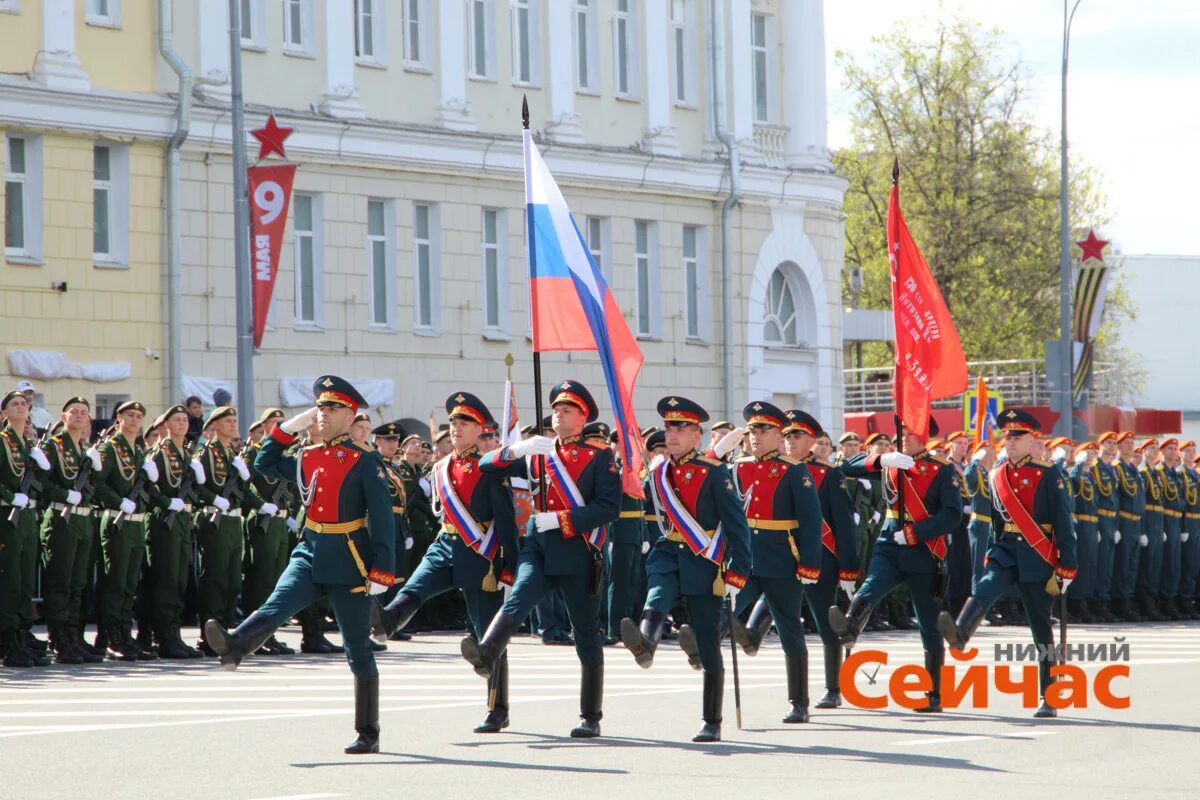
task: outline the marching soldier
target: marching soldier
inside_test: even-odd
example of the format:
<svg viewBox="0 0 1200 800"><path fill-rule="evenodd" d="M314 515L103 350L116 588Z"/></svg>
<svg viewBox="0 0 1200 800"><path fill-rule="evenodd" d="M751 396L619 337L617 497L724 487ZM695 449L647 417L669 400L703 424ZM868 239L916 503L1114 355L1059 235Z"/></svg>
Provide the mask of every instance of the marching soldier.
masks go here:
<svg viewBox="0 0 1200 800"><path fill-rule="evenodd" d="M1200 578L1200 476L1195 469L1196 445L1193 440L1185 440L1180 445L1182 462L1179 468L1185 503L1184 527L1180 537L1182 545L1182 569L1179 593L1182 611L1192 619L1200 619L1200 604L1197 600L1197 583Z"/></svg>
<svg viewBox="0 0 1200 800"><path fill-rule="evenodd" d="M614 644L621 640L620 626L622 618L638 616L636 603L640 581L640 567L643 554L649 551L646 530L645 503L642 498L622 492L619 518L610 525L609 583L607 595L607 634L605 645ZM619 442L620 431L612 431L614 459L619 463L616 446Z"/></svg>
<svg viewBox="0 0 1200 800"><path fill-rule="evenodd" d="M1034 717L1057 717L1057 711L1044 700L1051 679L1050 670L1054 664L1051 620L1051 595L1066 591L1077 575L1076 548L1066 481L1058 465L1031 457L1032 433L1041 427L1034 416L1012 408L1001 413L999 427L1004 437L1007 460L992 470L990 477L994 505L993 516L994 540L987 553L987 570L977 589L967 601L957 619L942 611L937 625L951 647L963 651L990 606L1014 583L1022 597L1035 643L1044 646L1044 656L1039 663L1040 687L1043 701Z"/></svg>
<svg viewBox="0 0 1200 800"><path fill-rule="evenodd" d="M693 742L720 742L725 670L719 644L723 598L729 596L731 606L739 591L746 586L751 567L751 551L746 517L730 476L718 459L698 453L702 437L701 423L710 417L700 405L683 397L665 397L656 406L665 426L668 457L651 464L647 483L664 532L647 561L649 592L639 625L627 617L621 621L622 641L643 668L651 667L667 614L679 599L686 598L689 607L692 647L703 667L703 726ZM791 591L799 568L788 550L774 556L787 555L785 581L763 583L771 604L792 624L781 626L781 635L797 635L802 649L804 636L799 627L799 591ZM775 480L787 471L787 466L777 463ZM752 426L765 417L752 416ZM790 539L790 529L780 528Z"/></svg>
<svg viewBox="0 0 1200 800"><path fill-rule="evenodd" d="M1122 431L1116 437L1118 457L1112 464L1116 476L1119 493L1118 529L1114 539L1116 544L1111 592L1117 605L1117 614L1123 621L1136 622L1145 620L1134 605L1133 599L1139 559L1142 517L1146 504L1146 487L1134 462L1135 452L1132 432Z"/></svg>
<svg viewBox="0 0 1200 800"><path fill-rule="evenodd" d="M243 554L242 507L250 471L244 460L231 449L238 423L236 410L229 406L217 406L207 417L203 428L211 433L197 457L205 472L205 481L197 486L197 493L204 506L195 514L196 538L199 546L198 611L201 620L217 619L224 627L231 625L235 617L242 586L242 560ZM216 655L202 627L199 645L201 652L208 656Z"/></svg>
<svg viewBox="0 0 1200 800"><path fill-rule="evenodd" d="M231 670L269 638L280 625L321 596L328 595L345 642L346 656L355 679L355 740L344 749L349 755L379 752L379 677L370 638L370 594L381 594L394 584L394 521L383 463L378 453L353 443L348 435L356 411L367 402L350 383L336 376L326 375L315 380L313 391L316 406L274 427L256 456L255 469L273 478L298 481L306 512L303 536L270 598L230 634L213 618L204 623L207 638L226 668ZM319 441L293 457L284 452L316 418Z"/></svg>
<svg viewBox="0 0 1200 800"><path fill-rule="evenodd" d="M441 535L427 550L421 564L374 624L373 633L379 639L405 626L426 599L457 588L465 598L472 635L481 638L504 600L500 584L513 585L519 548L511 490L499 472L482 470L477 441L491 413L478 397L467 392L457 392L447 397L445 408L450 420L450 438L454 448L452 454L436 462L432 475L434 511L441 517ZM508 654L500 653L489 680L488 715L473 731L477 733L497 733L509 726ZM529 448L527 439L508 448L513 458L521 458Z"/></svg>
<svg viewBox="0 0 1200 800"><path fill-rule="evenodd" d="M1159 449L1157 440L1149 437L1139 447L1143 460L1138 472L1146 489L1146 501L1141 522L1141 534L1137 542L1140 548L1135 594L1141 615L1151 622L1162 621L1167 618L1159 607L1158 597L1162 574L1163 546L1165 538L1164 507L1166 488L1164 476L1157 467Z"/></svg>
<svg viewBox="0 0 1200 800"><path fill-rule="evenodd" d="M881 481L860 477L856 480L861 492L857 509L860 562L864 567L864 574L871 561L874 544L882 528L886 509ZM907 622L907 587L900 586L872 614L865 627L865 631L884 632L899 628L912 629L916 626ZM892 444L885 434L876 431L865 439L859 453L874 457L892 451ZM842 465L855 456L848 456L842 460ZM902 602L896 595L905 594Z"/></svg>
<svg viewBox="0 0 1200 800"><path fill-rule="evenodd" d="M322 595L294 615L301 626L301 652L307 654L327 655L345 653L345 648L332 642L325 636L324 629L330 606L329 595ZM302 525L305 513L305 505L302 500L298 486L290 495L290 514L288 522L289 535L288 540L291 552L304 540ZM284 451L285 458L298 459L305 448L322 444L319 421L311 416L308 426ZM296 480L289 480L293 485Z"/></svg>
<svg viewBox="0 0 1200 800"><path fill-rule="evenodd" d="M580 435L585 424L597 418L597 407L588 390L576 381L566 380L553 386L549 398L557 440L539 436L488 454L479 465L483 472L526 478L535 486L544 464L546 485L542 511L536 513L521 556L515 586L481 639L464 638L461 653L482 677L489 677L514 632L538 602L554 590L561 591L575 635L576 652L581 663L581 723L570 732L573 738L599 737L603 695L603 651L599 620L603 569L602 556L606 525L619 517L621 486L618 468L607 447L582 442ZM523 456L542 455L530 468Z"/></svg>
<svg viewBox="0 0 1200 800"><path fill-rule="evenodd" d="M1099 454L1090 467L1092 482L1096 490L1096 510L1100 535L1095 562L1095 599L1091 606L1092 613L1102 622L1110 623L1119 620L1116 614L1117 598L1110 593L1112 588L1116 545L1118 536L1118 515L1120 504L1120 493L1117 487L1117 475L1112 463L1117 455L1117 433L1109 431L1101 434L1098 438Z"/></svg>
<svg viewBox="0 0 1200 800"><path fill-rule="evenodd" d="M830 624L846 647L853 647L873 608L900 582L907 584L916 613L924 651L925 668L933 681L927 704L915 710L920 713L940 713L940 674L944 659L944 643L937 629L938 604L943 590L940 586L946 552L945 537L958 523L962 513L961 481L957 471L949 462L927 454L923 440L906 429L902 445L904 452L872 456L859 456L843 464L843 472L850 477L881 476L888 508L882 533L876 542L867 577L845 613L835 606L829 609ZM930 418L930 434L937 435L937 424ZM903 508L899 507L901 482L903 491Z"/></svg>
<svg viewBox="0 0 1200 800"><path fill-rule="evenodd" d="M265 410L251 428L260 432L251 436L252 442L240 455L252 474L245 493L248 508L253 510L246 516L244 540L247 552L243 598L243 611L250 612L260 607L270 595L287 565L290 550L289 531L294 524L291 507L294 503L295 482L276 479L254 468L253 464L263 444L265 432L286 416L281 409L272 407ZM257 655L293 655L295 651L272 635L256 651Z"/></svg>
<svg viewBox="0 0 1200 800"><path fill-rule="evenodd" d="M117 430L98 447L102 460L102 470L96 479L95 498L107 509L102 518L100 532L102 575L97 599L99 622L96 648L106 645L108 658L127 661L156 659L156 655L141 648L134 640L131 633L136 593L146 549L148 511L150 507L151 487L159 478L156 465L136 443L145 417L144 405L135 401L126 401L116 408Z"/></svg>
<svg viewBox="0 0 1200 800"><path fill-rule="evenodd" d="M990 441L981 441L976 447L964 471L963 478L966 492L969 499L969 519L967 530L970 547L972 568L971 593L975 593L984 573L984 559L991 537L992 499L987 477L995 463L995 452Z"/></svg>
<svg viewBox="0 0 1200 800"><path fill-rule="evenodd" d="M400 441L404 434L403 426L398 420L378 426L372 430L373 443L384 462L396 525L396 571L397 581L393 591L385 594L382 601L387 602L393 598L398 588L410 574L408 563L408 554L414 544L411 528L408 520L407 509L408 505L403 476L394 460L398 453ZM397 640L412 638L406 634L401 633Z"/></svg>
<svg viewBox="0 0 1200 800"><path fill-rule="evenodd" d="M100 462L98 452L88 449L91 455L85 454L90 405L85 397L73 397L63 404L59 428L42 447L50 465L45 477L42 496L48 503L42 522L41 537L44 556L43 589L43 609L56 662L66 664L103 662L103 656L83 645L80 613L83 590L88 580L92 554L91 485Z"/></svg>
<svg viewBox="0 0 1200 800"><path fill-rule="evenodd" d="M1160 460L1156 467L1163 492L1164 533L1159 593L1160 605L1163 614L1174 621L1191 617L1179 603L1179 591L1181 572L1183 517L1187 504L1184 494L1183 479L1179 468L1181 462L1178 439L1168 437L1160 445Z"/></svg>
<svg viewBox="0 0 1200 800"><path fill-rule="evenodd" d="M1098 621L1087 604L1087 600L1094 591L1096 583L1096 563L1097 549L1100 537L1097 498L1098 494L1091 469L1093 459L1099 446L1092 442L1084 442L1074 448L1072 456L1072 465L1068 471L1070 493L1074 498L1074 515L1076 539L1078 579L1073 582L1068 597L1068 610L1074 618L1087 625Z"/></svg>

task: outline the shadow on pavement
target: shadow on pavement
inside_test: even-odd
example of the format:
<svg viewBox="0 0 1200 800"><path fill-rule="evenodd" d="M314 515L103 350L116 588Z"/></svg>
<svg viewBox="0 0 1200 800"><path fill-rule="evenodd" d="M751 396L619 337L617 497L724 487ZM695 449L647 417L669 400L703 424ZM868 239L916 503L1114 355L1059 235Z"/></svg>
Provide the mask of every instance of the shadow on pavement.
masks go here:
<svg viewBox="0 0 1200 800"><path fill-rule="evenodd" d="M329 767L398 766L442 766L475 767L575 774L621 775L628 774L627 770L527 763L503 761L486 761L466 759L458 759L422 754L390 752L381 752L378 756L387 758L357 758L342 761L326 762L294 763L289 766L305 769Z"/></svg>

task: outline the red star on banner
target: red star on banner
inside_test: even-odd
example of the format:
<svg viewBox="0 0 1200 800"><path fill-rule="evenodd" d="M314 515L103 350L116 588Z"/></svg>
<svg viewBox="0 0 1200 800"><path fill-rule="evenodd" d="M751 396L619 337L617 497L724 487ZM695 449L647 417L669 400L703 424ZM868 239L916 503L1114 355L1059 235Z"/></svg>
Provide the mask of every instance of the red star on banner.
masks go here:
<svg viewBox="0 0 1200 800"><path fill-rule="evenodd" d="M1086 263L1089 260L1093 259L1102 262L1104 261L1103 250L1109 243L1109 241L1099 239L1095 234L1094 230L1089 230L1088 234L1086 239L1074 243L1082 250L1082 262Z"/></svg>
<svg viewBox="0 0 1200 800"><path fill-rule="evenodd" d="M287 158L284 142L293 132L294 128L280 127L277 123L275 116L271 114L268 118L266 125L262 128L250 132L260 143L258 159L262 159L272 153L276 153L282 158Z"/></svg>

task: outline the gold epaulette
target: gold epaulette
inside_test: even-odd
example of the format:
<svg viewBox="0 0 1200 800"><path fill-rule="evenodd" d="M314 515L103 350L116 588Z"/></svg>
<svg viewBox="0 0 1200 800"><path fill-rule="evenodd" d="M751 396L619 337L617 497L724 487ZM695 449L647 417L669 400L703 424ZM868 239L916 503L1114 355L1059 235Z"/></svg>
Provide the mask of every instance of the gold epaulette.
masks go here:
<svg viewBox="0 0 1200 800"><path fill-rule="evenodd" d="M705 455L699 455L693 460L711 466L721 466L723 462Z"/></svg>
<svg viewBox="0 0 1200 800"><path fill-rule="evenodd" d="M950 465L952 462L946 458L928 453L925 453L923 457L930 461L944 465Z"/></svg>
<svg viewBox="0 0 1200 800"><path fill-rule="evenodd" d="M805 462L787 455L781 454L778 457L778 461L779 460L790 465L798 465Z"/></svg>
<svg viewBox="0 0 1200 800"><path fill-rule="evenodd" d="M734 463L753 463L755 460L754 456L743 456L736 459Z"/></svg>
<svg viewBox="0 0 1200 800"><path fill-rule="evenodd" d="M1029 462L1030 463L1043 468L1049 468L1053 466L1052 462L1039 459L1035 458L1031 458Z"/></svg>

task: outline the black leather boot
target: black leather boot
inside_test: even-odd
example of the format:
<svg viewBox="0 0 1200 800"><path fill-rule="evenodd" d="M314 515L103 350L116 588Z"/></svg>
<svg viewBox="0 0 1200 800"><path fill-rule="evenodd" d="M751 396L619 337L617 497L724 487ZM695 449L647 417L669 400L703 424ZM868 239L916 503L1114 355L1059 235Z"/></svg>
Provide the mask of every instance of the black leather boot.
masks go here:
<svg viewBox="0 0 1200 800"><path fill-rule="evenodd" d="M63 664L78 664L85 663L82 654L77 651L64 626L53 624L48 626L50 644L55 653L55 662Z"/></svg>
<svg viewBox="0 0 1200 800"><path fill-rule="evenodd" d="M744 626L735 616L731 622L733 635L736 642L748 656L755 656L772 625L772 619L765 599L760 598L752 610Z"/></svg>
<svg viewBox="0 0 1200 800"><path fill-rule="evenodd" d="M1143 594L1138 597L1138 601L1141 613L1145 620L1152 622L1164 621L1165 617L1161 615L1152 596Z"/></svg>
<svg viewBox="0 0 1200 800"><path fill-rule="evenodd" d="M938 620L938 627L939 631L948 644L955 649L962 651L966 646L970 638L976 631L983 621L986 610L984 604L973 597L969 597L956 621L947 611L941 611Z"/></svg>
<svg viewBox="0 0 1200 800"><path fill-rule="evenodd" d="M301 618L302 639L301 648L302 653L327 655L340 651L324 636L319 620L312 619L310 615L302 613Z"/></svg>
<svg viewBox="0 0 1200 800"><path fill-rule="evenodd" d="M191 658L190 654L184 649L182 641L176 641L173 628L168 625L161 625L156 628L155 634L158 641L157 653L162 659L181 660L186 660Z"/></svg>
<svg viewBox="0 0 1200 800"><path fill-rule="evenodd" d="M918 713L941 713L943 709L940 702L941 669L944 663L944 650L932 653L925 651L925 667L931 678L932 684L931 690L927 695L927 704L914 710Z"/></svg>
<svg viewBox="0 0 1200 800"><path fill-rule="evenodd" d="M182 639L181 628L180 624L174 624L170 626L170 635L176 644L178 648L185 652L189 659L195 659L204 658L203 654L197 649L188 644Z"/></svg>
<svg viewBox="0 0 1200 800"><path fill-rule="evenodd" d="M851 602L848 611L843 613L841 609L835 605L830 607L828 612L830 626L843 645L848 648L852 648L856 642L872 612L873 606L859 595L856 595Z"/></svg>
<svg viewBox="0 0 1200 800"><path fill-rule="evenodd" d="M206 622L204 628L205 638L209 645L217 654L223 667L228 670L235 670L244 658L258 649L265 640L273 634L277 627L267 615L259 611L255 611L242 622L231 634L217 620L211 619Z"/></svg>
<svg viewBox="0 0 1200 800"><path fill-rule="evenodd" d="M843 661L843 649L837 644L824 644L824 664L826 687L826 691L822 698L816 703L815 708L820 709L830 709L840 707L841 703L840 688L840 671Z"/></svg>
<svg viewBox="0 0 1200 800"><path fill-rule="evenodd" d="M74 648L82 659L84 663L98 663L103 662L104 658L103 654L98 652L87 643L83 638L80 628L73 626L67 626L65 633L71 641Z"/></svg>
<svg viewBox="0 0 1200 800"><path fill-rule="evenodd" d="M382 607L378 601L371 601L371 629L372 637L378 644L384 644L396 632L406 626L422 605L421 600L415 593L400 591L387 607Z"/></svg>
<svg viewBox="0 0 1200 800"><path fill-rule="evenodd" d="M6 648L3 665L10 668L30 668L35 667L34 654L23 647L23 634L19 631L6 631L2 638Z"/></svg>
<svg viewBox="0 0 1200 800"><path fill-rule="evenodd" d="M138 651L131 637L126 639L123 627L119 624L105 625L105 639L107 643L107 658L111 660L134 661L138 660Z"/></svg>
<svg viewBox="0 0 1200 800"><path fill-rule="evenodd" d="M295 650L276 638L274 634L268 638L265 644L271 646L274 651L275 655L295 655Z"/></svg>
<svg viewBox="0 0 1200 800"><path fill-rule="evenodd" d="M705 743L719 742L721 738L721 731L724 679L726 673L722 670L714 672L707 671L703 672L703 694L702 717L704 724L700 731L693 737L692 742Z"/></svg>
<svg viewBox="0 0 1200 800"><path fill-rule="evenodd" d="M464 659L471 663L478 675L485 678L490 678L493 669L500 656L505 650L517 626L516 618L500 611L493 619L481 640L477 642L471 637L464 637L460 644L460 651Z"/></svg>
<svg viewBox="0 0 1200 800"><path fill-rule="evenodd" d="M648 606L643 612L639 626L628 617L621 620L621 638L624 645L633 655L638 665L646 669L652 665L655 653L661 637L666 617L664 613Z"/></svg>
<svg viewBox="0 0 1200 800"><path fill-rule="evenodd" d="M681 650L687 656L689 665L695 670L700 671L703 667L699 654L697 642L694 629L688 624L684 624L679 629L677 636L678 643Z"/></svg>
<svg viewBox="0 0 1200 800"><path fill-rule="evenodd" d="M791 707L790 711L781 721L786 724L794 724L805 723L809 722L809 697L807 652L802 656L785 656L788 692L788 699Z"/></svg>
<svg viewBox="0 0 1200 800"><path fill-rule="evenodd" d="M379 721L379 677L355 677L355 728L358 735L343 751L347 754L365 754L378 753L380 732Z"/></svg>
<svg viewBox="0 0 1200 800"><path fill-rule="evenodd" d="M1033 715L1036 718L1052 718L1057 717L1057 710L1046 701L1046 690L1053 681L1050 671L1055 662L1047 660L1039 661L1039 686L1042 699L1042 703Z"/></svg>
<svg viewBox="0 0 1200 800"><path fill-rule="evenodd" d="M501 655L488 685L489 696L488 701L489 711L483 722L474 728L474 733L498 733L509 726L509 698L508 685L509 673L507 653Z"/></svg>
<svg viewBox="0 0 1200 800"><path fill-rule="evenodd" d="M581 665L580 724L570 731L571 738L595 738L601 735L600 723L602 712L604 673L604 665Z"/></svg>
<svg viewBox="0 0 1200 800"><path fill-rule="evenodd" d="M132 624L125 624L121 626L121 631L126 648L132 650L139 661L157 660L157 654L151 650L145 649L134 636L132 630Z"/></svg>

